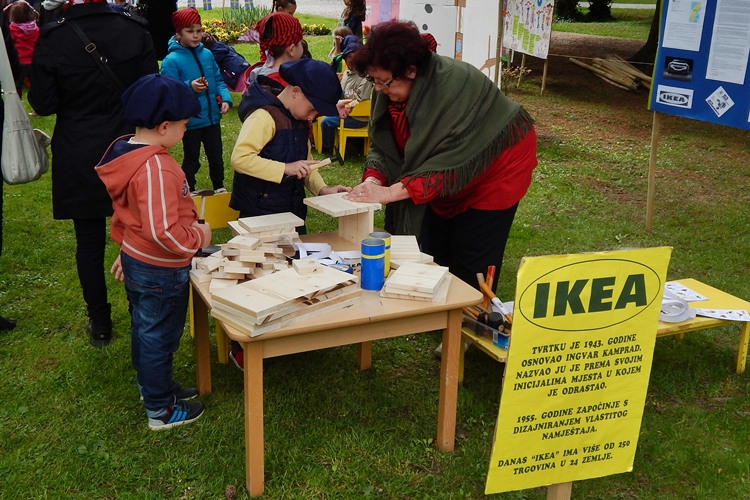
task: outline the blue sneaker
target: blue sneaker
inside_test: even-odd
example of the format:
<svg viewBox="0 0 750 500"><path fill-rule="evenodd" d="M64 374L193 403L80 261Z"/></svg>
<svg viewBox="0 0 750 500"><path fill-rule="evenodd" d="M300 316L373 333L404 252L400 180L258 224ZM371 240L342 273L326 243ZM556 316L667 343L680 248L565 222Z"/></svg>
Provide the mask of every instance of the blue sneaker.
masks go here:
<svg viewBox="0 0 750 500"><path fill-rule="evenodd" d="M198 419L202 414L204 409L202 404L198 401L189 401L177 400L173 406L169 406L164 409L164 414L160 416L148 418L148 425L151 430L165 430L180 425L189 423Z"/></svg>

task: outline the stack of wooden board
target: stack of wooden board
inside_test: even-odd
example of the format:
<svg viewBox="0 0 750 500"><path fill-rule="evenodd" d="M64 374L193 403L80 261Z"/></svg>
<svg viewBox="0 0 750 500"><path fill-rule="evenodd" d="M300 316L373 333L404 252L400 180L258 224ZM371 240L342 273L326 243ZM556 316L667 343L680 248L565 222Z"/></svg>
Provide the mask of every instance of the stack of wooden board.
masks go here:
<svg viewBox="0 0 750 500"><path fill-rule="evenodd" d="M421 252L415 235L391 235L390 261L391 269L397 269L405 262L431 263L433 260L432 256Z"/></svg>
<svg viewBox="0 0 750 500"><path fill-rule="evenodd" d="M325 266L299 265L297 269L289 269L239 284L239 285L219 290L212 294L212 307L211 314L216 318L251 336L255 336L281 328L295 322L347 307L359 301L362 292L356 276Z"/></svg>
<svg viewBox="0 0 750 500"><path fill-rule="evenodd" d="M445 302L450 281L450 275L447 267L411 262L403 262L398 268L390 274L379 294L384 297L437 302Z"/></svg>
<svg viewBox="0 0 750 500"><path fill-rule="evenodd" d="M227 244L221 246L221 250L197 262L196 267L191 273L193 279L199 282L210 282L209 290L212 294L217 290L233 286L249 279L255 279L279 271L289 269L287 255L294 255L293 245L300 242L295 227L305 224L303 220L291 213L284 213L264 216L243 218L229 223L230 227L235 235Z"/></svg>

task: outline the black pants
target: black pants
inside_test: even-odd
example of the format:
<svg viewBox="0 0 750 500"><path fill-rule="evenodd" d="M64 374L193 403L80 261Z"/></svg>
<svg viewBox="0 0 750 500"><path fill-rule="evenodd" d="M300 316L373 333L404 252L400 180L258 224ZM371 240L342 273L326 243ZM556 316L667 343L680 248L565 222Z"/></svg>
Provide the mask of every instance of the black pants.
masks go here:
<svg viewBox="0 0 750 500"><path fill-rule="evenodd" d="M77 245L76 252L76 259L78 275L83 293L83 298L87 305L89 315L96 325L109 321L110 309L107 298L107 290L105 276L104 264L106 241L106 228L107 222L106 218L98 218L94 219L73 219Z"/></svg>
<svg viewBox="0 0 750 500"><path fill-rule="evenodd" d="M495 278L491 287L494 292L500 272L505 248L518 205L518 203L508 209L491 211L470 209L452 219L441 219L428 208L424 220L420 237L422 251L434 257L434 261L439 265L448 267L451 273L463 281L478 289L477 272L486 275L488 266L492 265L496 266Z"/></svg>
<svg viewBox="0 0 750 500"><path fill-rule="evenodd" d="M182 138L184 155L182 168L185 173L190 191L196 191L196 181L195 177L200 167L200 148L202 143L208 160L209 174L212 184L212 188L216 190L224 187L224 172L222 140L220 123L197 129L187 130Z"/></svg>

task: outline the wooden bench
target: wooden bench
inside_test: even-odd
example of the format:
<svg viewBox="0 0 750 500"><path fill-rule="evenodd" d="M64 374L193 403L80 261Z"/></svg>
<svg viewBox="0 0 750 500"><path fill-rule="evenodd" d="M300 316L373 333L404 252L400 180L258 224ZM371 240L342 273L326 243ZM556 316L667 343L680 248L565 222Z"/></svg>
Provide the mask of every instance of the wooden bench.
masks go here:
<svg viewBox="0 0 750 500"><path fill-rule="evenodd" d="M657 338L669 336L677 336L678 340L682 339L685 333L717 327L735 323L741 323L741 329L736 370L738 374L744 373L750 337L750 323L697 316L693 319L677 323L658 323ZM676 281L709 299L707 301L691 302L692 306L707 309L721 309L744 310L750 311L750 303L741 299L693 279L678 279ZM465 328L462 331L463 340L472 344L498 362L503 362L507 360L508 351L495 346L489 339L477 336ZM463 383L464 367L464 350L461 350L461 355L459 361L459 383Z"/></svg>

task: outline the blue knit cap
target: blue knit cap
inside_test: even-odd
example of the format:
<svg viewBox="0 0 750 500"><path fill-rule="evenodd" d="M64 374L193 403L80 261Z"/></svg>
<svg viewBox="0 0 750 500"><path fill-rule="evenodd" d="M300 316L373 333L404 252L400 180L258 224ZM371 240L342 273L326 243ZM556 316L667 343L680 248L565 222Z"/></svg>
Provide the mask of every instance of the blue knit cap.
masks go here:
<svg viewBox="0 0 750 500"><path fill-rule="evenodd" d="M183 82L157 73L143 76L131 85L123 94L121 98L124 108L123 113L125 121L130 125L152 129L165 121L177 121L194 117L200 117L201 107L195 92Z"/></svg>

